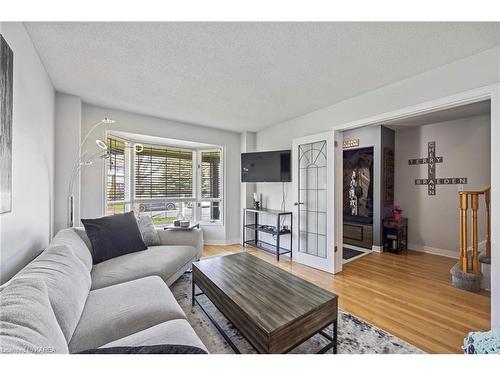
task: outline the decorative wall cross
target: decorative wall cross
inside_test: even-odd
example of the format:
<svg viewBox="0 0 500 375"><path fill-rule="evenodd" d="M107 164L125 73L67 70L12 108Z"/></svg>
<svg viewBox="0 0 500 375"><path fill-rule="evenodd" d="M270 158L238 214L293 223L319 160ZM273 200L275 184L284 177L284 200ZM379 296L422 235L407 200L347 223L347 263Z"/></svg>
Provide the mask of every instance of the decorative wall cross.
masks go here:
<svg viewBox="0 0 500 375"><path fill-rule="evenodd" d="M428 164L428 177L425 179L415 179L415 185L428 185L428 195L436 195L436 185L463 184L467 184L467 177L436 178L436 164L443 163L443 156L436 156L436 143L436 141L428 142L428 158L409 159L409 165L415 165Z"/></svg>

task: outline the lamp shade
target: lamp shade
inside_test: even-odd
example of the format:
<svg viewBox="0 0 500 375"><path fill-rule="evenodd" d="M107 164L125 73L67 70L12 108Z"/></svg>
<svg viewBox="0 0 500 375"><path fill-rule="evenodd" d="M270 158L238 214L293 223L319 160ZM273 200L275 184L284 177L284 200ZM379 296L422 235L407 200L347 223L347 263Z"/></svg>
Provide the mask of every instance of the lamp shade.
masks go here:
<svg viewBox="0 0 500 375"><path fill-rule="evenodd" d="M108 148L107 144L103 141L99 139L95 139L97 140L95 141L98 147L104 150L107 150Z"/></svg>
<svg viewBox="0 0 500 375"><path fill-rule="evenodd" d="M102 120L102 123L107 124L111 124L116 122L116 121L108 117L104 117Z"/></svg>

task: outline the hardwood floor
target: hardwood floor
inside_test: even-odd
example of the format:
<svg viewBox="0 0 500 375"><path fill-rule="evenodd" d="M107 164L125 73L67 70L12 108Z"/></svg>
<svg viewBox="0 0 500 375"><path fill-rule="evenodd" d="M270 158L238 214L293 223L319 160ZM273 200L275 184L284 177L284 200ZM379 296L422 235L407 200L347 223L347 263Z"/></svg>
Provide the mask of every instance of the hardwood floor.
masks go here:
<svg viewBox="0 0 500 375"><path fill-rule="evenodd" d="M339 296L339 307L420 348L428 353L461 353L464 336L471 331L490 329L490 296L487 292L473 293L453 288L451 284L449 270L457 260L410 250L407 254L373 253L344 265L343 272L333 275L284 259L278 263L271 254L250 247L244 248L240 245L227 246L204 246L204 256L246 251L277 266L335 293Z"/></svg>

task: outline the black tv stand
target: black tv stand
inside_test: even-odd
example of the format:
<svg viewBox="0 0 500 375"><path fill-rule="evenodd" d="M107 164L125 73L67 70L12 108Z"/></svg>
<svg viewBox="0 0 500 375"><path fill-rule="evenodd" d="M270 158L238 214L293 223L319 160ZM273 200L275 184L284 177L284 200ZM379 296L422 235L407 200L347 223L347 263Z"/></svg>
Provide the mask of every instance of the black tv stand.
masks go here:
<svg viewBox="0 0 500 375"><path fill-rule="evenodd" d="M247 245L272 253L276 255L276 260L279 261L280 255L289 254L291 259L292 255L292 224L293 226L292 212L267 209L243 208L243 235L242 243L244 247ZM259 214L263 214L276 216L276 226L259 224ZM275 237L275 244L259 239L259 232L270 234ZM287 249L280 246L281 238L284 235L290 235L290 248ZM284 216L290 216L290 225L288 229L281 228L281 218ZM247 214L254 214L254 224L247 224ZM246 239L246 230L251 230L254 234L254 238L249 240Z"/></svg>

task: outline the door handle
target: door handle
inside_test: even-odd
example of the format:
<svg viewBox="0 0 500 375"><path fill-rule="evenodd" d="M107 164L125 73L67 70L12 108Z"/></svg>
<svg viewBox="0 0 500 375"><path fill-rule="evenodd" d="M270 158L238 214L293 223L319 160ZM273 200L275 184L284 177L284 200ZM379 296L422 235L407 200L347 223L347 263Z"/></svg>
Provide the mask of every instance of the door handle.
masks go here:
<svg viewBox="0 0 500 375"><path fill-rule="evenodd" d="M294 202L294 206L297 206L305 204L302 202Z"/></svg>

